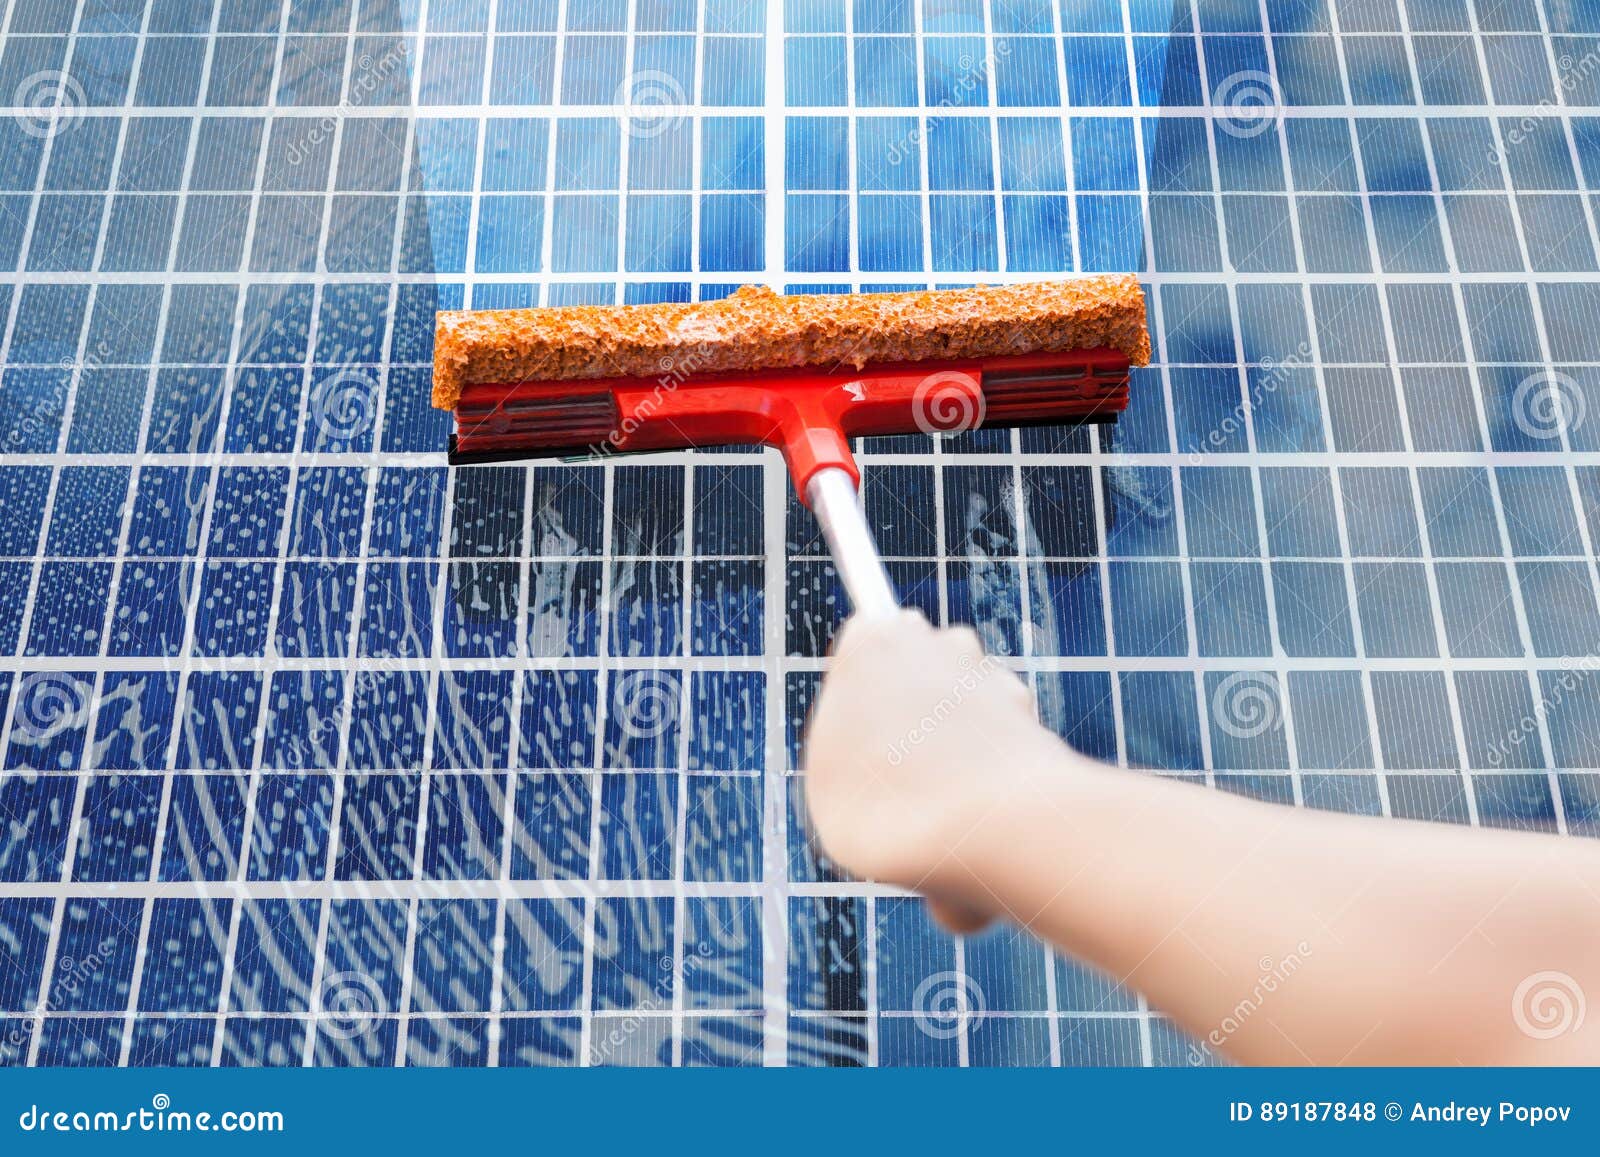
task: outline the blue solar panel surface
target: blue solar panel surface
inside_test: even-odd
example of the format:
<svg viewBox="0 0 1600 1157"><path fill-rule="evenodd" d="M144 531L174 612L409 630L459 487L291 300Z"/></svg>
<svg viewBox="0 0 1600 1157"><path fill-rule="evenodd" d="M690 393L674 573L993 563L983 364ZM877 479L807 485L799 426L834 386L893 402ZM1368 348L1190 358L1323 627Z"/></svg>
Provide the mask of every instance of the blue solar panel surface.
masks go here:
<svg viewBox="0 0 1600 1157"><path fill-rule="evenodd" d="M1081 749L1121 764L1298 806L1600 836L1600 572L1600 373L1600 7L1580 0L244 0L11 0L0 45L0 668L0 1063L17 1065L1214 1064L1139 996L1009 929L951 939L909 897L842 878L808 841L796 766L801 726L844 604L818 534L773 454L733 451L587 464L446 468L447 419L426 404L435 309L710 298L754 281L810 292L974 284L1128 270L1146 283L1157 356L1118 426L869 440L862 448L867 511L905 599L943 622L969 622L1035 686L1043 719Z"/></svg>

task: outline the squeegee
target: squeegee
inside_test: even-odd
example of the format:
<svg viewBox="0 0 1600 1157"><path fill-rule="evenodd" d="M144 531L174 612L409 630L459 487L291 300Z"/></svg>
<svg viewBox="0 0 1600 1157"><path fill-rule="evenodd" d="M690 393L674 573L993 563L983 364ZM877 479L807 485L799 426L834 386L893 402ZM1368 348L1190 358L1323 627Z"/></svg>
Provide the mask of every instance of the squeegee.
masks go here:
<svg viewBox="0 0 1600 1157"><path fill-rule="evenodd" d="M769 289L748 286L717 302L439 312L435 342L433 404L456 415L449 456L453 464L761 444L782 450L799 497L816 515L856 614L887 615L900 605L858 501L859 476L849 439L877 435L954 433L972 429L1114 421L1127 404L1130 366L1148 364L1150 351L1142 289L1133 277L1092 277L1067 281L912 293L782 296Z"/></svg>

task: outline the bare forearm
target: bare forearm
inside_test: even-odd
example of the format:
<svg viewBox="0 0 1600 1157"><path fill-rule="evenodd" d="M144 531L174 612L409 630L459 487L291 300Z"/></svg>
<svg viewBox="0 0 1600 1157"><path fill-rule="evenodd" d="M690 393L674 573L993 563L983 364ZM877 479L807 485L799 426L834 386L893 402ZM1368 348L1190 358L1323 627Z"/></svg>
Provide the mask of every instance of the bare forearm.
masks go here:
<svg viewBox="0 0 1600 1157"><path fill-rule="evenodd" d="M1582 1018L1579 1002L1600 993L1600 847L1589 841L1357 818L1272 806L1103 767L1066 748L1039 725L1024 684L984 656L975 633L936 630L915 614L847 624L806 737L806 779L810 815L829 854L857 875L923 891L954 928L1007 916L1140 990L1199 1039L1241 1060L1272 1063L1438 1063L1600 1062L1600 1016Z"/></svg>
<svg viewBox="0 0 1600 1157"><path fill-rule="evenodd" d="M1135 986L1194 1035L1238 1060L1261 1063L1556 1063L1600 1060L1600 1020L1545 1037L1586 992L1600 994L1600 851L1584 841L1365 819L1273 806L1119 771L1075 766L1009 770L974 802L977 821L957 847L954 898L1001 909L1045 938Z"/></svg>

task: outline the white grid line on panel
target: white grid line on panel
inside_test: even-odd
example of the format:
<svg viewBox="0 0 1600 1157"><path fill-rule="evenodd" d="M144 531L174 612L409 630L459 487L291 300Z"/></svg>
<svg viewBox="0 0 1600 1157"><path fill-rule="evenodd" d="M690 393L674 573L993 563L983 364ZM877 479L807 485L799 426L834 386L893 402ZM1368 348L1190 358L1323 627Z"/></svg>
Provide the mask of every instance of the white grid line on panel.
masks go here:
<svg viewBox="0 0 1600 1157"><path fill-rule="evenodd" d="M1137 114L1132 122L1140 196L1140 212L1145 241L1141 277L1155 268L1152 240L1154 236L1151 218L1145 123ZM1138 993L1137 1004L1142 1064L1147 1068L1155 1063L1151 1006L1144 994ZM1121 763L1128 760L1126 718L1120 677L1112 676L1114 717ZM1108 654L1116 652L1113 636L1115 617L1113 613L1110 564L1106 561L1102 566L1102 597L1105 607ZM1125 33L1125 53L1131 104L1141 108L1134 39ZM1180 445L1176 433L1169 372L1164 366L1159 372L1163 392L1169 444L1175 450ZM1109 556L1109 515L1097 485L1096 502L1101 514L1101 553ZM1160 297L1157 293L1154 311L1156 333L1151 334L1156 348L1164 351L1166 340ZM1130 0L1120 0L1123 29L1132 29ZM1185 606L1186 625L1192 627L1192 601L1186 593ZM1209 769L1210 758L1203 758L1203 765ZM1205 718L1202 703L1200 721ZM1206 725L1201 721L1202 737ZM1170 475L1176 477L1175 467Z"/></svg>
<svg viewBox="0 0 1600 1157"><path fill-rule="evenodd" d="M678 671L677 704L677 771L672 780L677 796L671 819L672 825L673 930L671 948L673 1029L671 1043L673 1065L683 1064L685 988L688 967L685 949L688 914L686 879L686 844L691 782L688 773L694 718L693 677L680 667ZM694 573L696 470L693 466L683 468L683 558L678 606L680 649L683 656L693 653L693 589Z"/></svg>
<svg viewBox="0 0 1600 1157"><path fill-rule="evenodd" d="M349 659L339 669L343 675L339 717L334 733L335 768L346 769L360 678L367 669L361 662L361 644L373 524L381 473L376 464L361 466L364 483L360 538L364 556L356 562L356 587L352 601L351 625L347 641ZM327 948L333 904L329 897L319 904L307 1005L314 1019L307 1029L301 1063L307 1067L316 1064L318 1037L315 1016L323 1011ZM328 842L322 880L335 881L344 827L343 817L347 782L346 773L333 776L329 816ZM415 121L407 119L407 146L402 157L400 188L404 191L412 188L413 162L419 151ZM403 197L391 249L391 267L398 270L405 237L405 202ZM374 402L374 425L372 431L374 454L383 443L385 407ZM395 339L392 325L387 339L386 364ZM390 296L391 315L398 300L398 286ZM422 0L420 19L425 19L427 0Z"/></svg>
<svg viewBox="0 0 1600 1157"><path fill-rule="evenodd" d="M1217 453L1198 463L1189 451L1083 452L986 452L943 449L939 464L945 467L1078 464L1102 467L1265 466L1319 468L1350 466L1497 467L1600 466L1600 451L1549 452L1484 449L1465 451L1320 451ZM239 453L169 457L133 455L41 454L6 456L7 466L156 466L200 468L331 467L418 469L445 467L444 454L394 455L369 452L338 452L297 455ZM652 466L753 465L759 457L714 451L650 453ZM873 450L858 452L858 460L865 466L932 465L929 452ZM419 554L379 554L372 558L437 562L438 556ZM1305 369L1388 368L1307 361ZM140 555L140 561L185 561L199 555ZM289 553L287 561L309 561L347 556ZM73 561L115 561L118 556L70 556ZM549 556L556 562L582 561L588 556ZM1465 366L1417 366L1404 368L1477 368ZM1539 557L1587 557L1577 552ZM718 556L717 559L750 559L758 556ZM1151 369L1179 369L1192 367L1152 365ZM35 556L0 556L28 561ZM598 458L578 464L600 465Z"/></svg>
<svg viewBox="0 0 1600 1157"><path fill-rule="evenodd" d="M1072 118L1076 113L1068 114L1064 113L1061 118L1063 152L1068 202L1072 263L1072 270L1083 271L1082 248L1079 228L1077 168L1071 129ZM1052 3L1050 7L1052 34L1056 41L1053 57L1056 67L1058 91L1061 99L1066 102L1069 90L1061 12L1059 6Z"/></svg>
<svg viewBox="0 0 1600 1157"><path fill-rule="evenodd" d="M36 1027L28 1043L27 1065L36 1065L45 1033L42 1019L49 1006L51 985L62 929L67 917L65 900L58 900L53 909L41 971L38 1002L33 1014ZM65 446L75 403L75 397L92 315L94 292L90 292L76 348L77 353L62 408L61 427L56 444ZM81 776L74 792L67 842L63 858L63 878L70 878L78 844L83 803L88 777ZM56 134L50 134L42 151L35 195L30 205L22 253L31 252L33 235ZM34 616L38 611L38 591L42 567L34 567L31 572L19 634L19 644L26 650ZM47 543L58 493L59 469L51 472L44 504L41 533L41 549ZM78 27L83 13L80 9L73 14L73 29ZM13 713L24 692L19 688L10 709ZM15 733L12 719L7 717L7 740ZM77 48L69 41L69 53L75 54Z"/></svg>
<svg viewBox="0 0 1600 1157"><path fill-rule="evenodd" d="M1543 758L1548 769L1547 777L1555 808L1558 832L1569 833L1567 810L1550 731L1546 693L1536 677L1530 674L1529 685ZM1554 94L1562 105L1568 105L1571 93L1562 76L1547 13L1542 2L1535 6ZM1579 153L1571 117L1558 118L1567 149L1567 157L1580 193L1592 193L1587 173ZM1593 252L1600 256L1600 225L1593 196L1580 196L1579 200L1589 232ZM1510 575L1513 600L1525 648L1532 652L1521 588L1514 571ZM1505 513L1495 472L1490 472L1498 525L1504 544L1510 545ZM1483 36L1477 10L1477 0L1468 0L1468 15L1480 56L1483 52ZM1579 523L1584 531L1584 544L1592 564L1594 544L1590 541L1582 498L1574 489ZM1569 489L1573 486L1570 432L1562 429L1561 448L1568 465Z"/></svg>
<svg viewBox="0 0 1600 1157"><path fill-rule="evenodd" d="M425 105L341 105L205 106L204 116L231 119L256 119L279 113L305 118L388 119L399 113L430 119L512 119L526 116L528 107L559 109L562 116L612 120L629 112L627 104L605 103L535 106L430 103ZM1290 119L1375 118L1413 113L1432 118L1503 118L1515 120L1531 116L1556 120L1593 115L1589 107L1542 104L1427 104L1367 105L1353 102L1339 105L1292 104L1273 111ZM939 106L940 116L964 117L1032 117L1066 108L1071 116L1102 117L1127 116L1131 111L1151 119L1238 119L1238 111L1224 106L1162 106L1133 103L1128 105L969 105ZM691 117L701 115L748 115L761 105L694 105L651 102L652 115ZM138 105L140 116L193 117L195 107ZM117 106L72 108L73 118L103 119L125 115L128 110ZM792 115L840 115L841 105L785 105L785 112ZM36 108L0 105L0 117L33 115ZM881 106L887 115L902 115L918 106Z"/></svg>
<svg viewBox="0 0 1600 1157"><path fill-rule="evenodd" d="M763 1066L778 1067L788 1065L789 1019L788 979L790 948L789 897L793 894L790 886L787 715L787 671L784 622L787 609L787 576L786 515L790 480L778 453L766 450L761 457L763 541L768 547L763 574L763 646L760 666L765 680L765 772L762 778L762 843L760 895L762 939ZM781 287L786 267L787 192L787 129L784 0L765 0L764 142L766 282ZM772 545L780 545L775 558Z"/></svg>
<svg viewBox="0 0 1600 1157"><path fill-rule="evenodd" d="M272 716L273 669L269 668L261 678L262 707L253 726L254 742L244 812L244 833L236 876L237 883L249 879L251 859L258 837L260 791L263 784L262 769ZM294 512L299 491L300 470L290 469L284 499L284 511L264 631L265 651L270 663L278 654L276 639L284 599L288 590L287 557L294 535ZM242 922L246 917L246 903L236 901L232 906L223 957L211 1059L212 1066L222 1065L227 1038L227 1017L233 1001L234 973ZM314 372L303 375L295 429L302 446L311 435L310 424L314 415L310 399L317 388ZM335 197L331 194L322 199L322 218L317 250L316 268L325 271ZM320 286L313 294L313 312L307 348L314 362L324 295ZM238 358L247 295L240 293L236 305L237 314L231 338L230 365ZM347 124L341 121L335 130L335 159L330 159L330 180L337 186L337 169L347 142ZM348 75L354 52L354 39L346 37L342 75ZM258 164L257 183L261 185L268 151L264 138ZM215 40L208 42L207 77ZM351 7L347 32L354 28L355 8ZM212 16L213 31L220 18L220 4ZM337 823L337 814L330 818L330 837ZM226 438L226 426L220 427L217 437ZM259 924L265 918L251 912Z"/></svg>
<svg viewBox="0 0 1600 1157"><path fill-rule="evenodd" d="M1572 450L1569 432L1564 418L1558 430L1562 467L1576 521L1593 598L1600 604L1600 571L1597 567L1584 503L1570 455ZM1567 830L1566 808L1549 729L1547 700L1539 680L1530 674L1529 683L1541 749L1547 761L1547 778L1558 832L1565 834ZM1517 244L1526 268L1533 268L1521 204L1511 177L1503 125L1498 118L1490 118L1490 126L1496 145L1497 165L1510 206ZM1511 545L1507 513L1497 469L1488 472L1498 529L1508 549ZM1536 294L1533 320L1545 366L1555 365L1541 295ZM1518 615L1519 630L1527 630L1526 610L1515 560L1507 563L1509 581ZM1593 211L1588 198L1581 198L1591 252L1595 252ZM1562 129L1578 182L1583 171L1568 129ZM1474 823L1478 821L1476 792L1469 786L1468 799L1473 811ZM1477 30L1476 2L1467 5L1475 34ZM1480 63L1484 58L1481 37L1473 36ZM1463 742L1464 766L1470 764L1470 753ZM1447 679L1453 695L1456 679ZM1542 8L1539 19L1544 23Z"/></svg>
<svg viewBox="0 0 1600 1157"><path fill-rule="evenodd" d="M1422 565L1436 647L1448 653L1449 645L1438 584L1425 531L1427 518L1419 481L1413 469L1407 467L1405 471L1412 498L1422 550ZM1469 749L1462 717L1457 681L1447 677L1444 682L1453 739L1466 767L1465 757ZM1401 372L1397 362L1390 368L1390 382L1395 393L1403 446L1409 455L1414 445L1410 415ZM1400 349L1389 296L1379 294L1379 310L1384 332L1385 347L1396 360ZM1371 261L1378 265L1380 251L1370 203L1363 201L1363 222ZM1417 90L1421 90L1421 77L1408 27L1408 16L1403 11L1398 15L1403 29L1408 66ZM1470 818L1475 826L1479 821L1476 795L1470 777L1463 774L1462 780ZM1368 187L1365 158L1360 147L1351 151L1360 187ZM1352 615L1359 615L1359 607L1351 606ZM1342 484L1339 499L1343 502ZM1344 471L1337 472L1341 480Z"/></svg>
<svg viewBox="0 0 1600 1157"><path fill-rule="evenodd" d="M513 669L509 707L509 765L503 772L505 785L499 811L502 840L495 877L503 884L509 884L518 832L516 804L521 780L521 751L533 749L532 738L524 733L523 718L527 680L525 672ZM496 906L492 948L490 1011L497 1014L503 1009L506 969L508 902ZM524 472L522 536L523 552L531 554L537 520L534 486L536 475L532 469ZM532 584L531 565L524 564L519 576L517 608L517 655L525 655L530 589ZM497 1017L489 1022L487 1066L497 1068L500 1063L501 1028Z"/></svg>
<svg viewBox="0 0 1600 1157"><path fill-rule="evenodd" d="M185 623L176 664L169 659L164 665L169 671L176 666L174 724L161 766L171 767L181 746L182 719L188 693L190 670L188 657L192 652L211 518L210 493L219 474L214 459L208 459L203 467L208 503L201 517L199 536L187 581L189 597L184 607ZM146 964L153 905L145 905L130 987L119 1062L123 1067L130 1063L143 974ZM170 816L173 781L163 783L157 813L150 868L153 878L160 877ZM152 365L148 373L137 447L145 447L151 421L157 369ZM164 342L172 314L170 289L164 288L152 350L159 350ZM198 144L198 133L191 130L178 187L184 191L189 186ZM275 50L273 83L281 66L283 39L281 33L289 2L283 1ZM177 217L175 213L173 235L169 240L166 265L171 265L178 240ZM229 392L224 398L217 437L225 429ZM142 57L146 38L140 35L137 51ZM147 9L142 20L147 33L150 13ZM136 494L129 493L130 516ZM208 48L208 63L213 51Z"/></svg>
<svg viewBox="0 0 1600 1157"><path fill-rule="evenodd" d="M1558 429L1562 466L1572 511L1576 512L1576 524L1592 596L1600 610L1600 566L1595 559L1595 548L1575 470L1570 458L1572 447L1567 423L1563 417ZM1509 201L1516 241L1525 267L1533 269L1522 205L1511 177L1504 126L1501 119L1495 117L1490 120L1503 187ZM1541 294L1534 294L1533 321L1544 366L1552 367L1555 361ZM1553 759L1549 780L1558 826L1565 830L1565 811L1559 779L1555 774ZM1579 198L1585 209L1584 223L1590 234L1586 239L1595 253L1594 220L1587 198ZM1494 479L1494 494L1497 516L1503 524L1507 514L1499 488L1499 480ZM1542 689L1535 689L1535 719L1547 716ZM1478 30L1476 2L1467 5L1475 34ZM1481 37L1474 35L1474 44L1481 60L1483 56ZM1574 174L1581 174L1582 167L1573 151ZM1571 150L1571 136L1563 129L1563 140ZM1541 8L1541 27L1546 22ZM1548 739L1548 732L1541 735L1541 741ZM1475 800L1475 794L1469 792L1469 800Z"/></svg>
<svg viewBox="0 0 1600 1157"><path fill-rule="evenodd" d="M1247 448L1252 461L1249 470L1252 500L1255 506L1255 530L1262 573L1268 634L1273 657L1285 655L1279 619L1277 589L1271 561L1271 550L1260 464L1260 451L1253 392L1248 363L1240 361L1240 381L1243 392L1242 415ZM1305 801L1295 716L1286 674L1276 677L1278 702L1283 728L1287 759L1293 772L1294 803L1300 807ZM1229 284L1228 293L1235 346L1242 356L1245 346L1237 284ZM1291 170L1287 140L1276 123L1272 130L1277 141L1277 153L1282 172L1287 176ZM1291 212L1288 216L1291 239L1296 255L1304 252L1298 215ZM1270 37L1264 37L1264 47L1270 76L1276 77L1278 72L1274 45ZM1267 0L1258 0L1258 11L1264 27L1268 24ZM1218 205L1220 228L1226 233L1220 199ZM1208 139L1212 155L1216 156L1215 134ZM1220 175L1215 169L1213 176L1220 190Z"/></svg>
<svg viewBox="0 0 1600 1157"><path fill-rule="evenodd" d="M670 880L634 881L528 880L505 883L491 880L374 881L338 881L329 886L312 883L288 884L278 881L252 881L238 887L226 881L151 883L92 882L77 884L45 883L0 885L0 898L44 897L60 899L106 900L118 897L151 901L190 899L245 902L321 900L346 903L469 901L490 902L528 900L560 901L623 900L671 900L676 890ZM796 898L906 900L917 899L916 894L894 887L858 881L835 883L793 883L786 894ZM697 886L695 899L750 900L750 885L741 883L709 883ZM1366 777L1384 774L1367 771L1360 774ZM1287 771L1276 775L1287 780ZM659 1010L670 1015L670 1007Z"/></svg>
<svg viewBox="0 0 1600 1157"><path fill-rule="evenodd" d="M1180 656L1099 654L1095 655L1037 655L1030 658L1002 657L1002 663L1019 672L1100 671L1230 671L1239 669L1329 671L1368 670L1379 672L1438 670L1443 660L1436 656L1377 657L1312 655L1294 656ZM1451 656L1447 661L1458 670L1520 670L1556 672L1570 669L1577 655L1519 656ZM387 673L420 672L428 675L482 671L512 671L520 669L514 658L385 661ZM209 673L344 671L327 660L294 660L268 666L269 661L258 658L194 668ZM674 669L681 662L685 671L762 671L761 656L701 656L688 659L673 658ZM539 658L541 671L600 671L610 662L607 658ZM107 660L104 672L175 673L156 660ZM53 657L47 660L29 660L28 670L75 671L85 667L85 658ZM794 672L825 670L827 660L821 656L780 655ZM395 771L391 768L353 769L348 774ZM180 764L172 771L179 775L202 770ZM627 774L629 769L602 769L605 774ZM1061 561L1100 563L1108 560L1098 558ZM64 774L60 770L44 769L38 775ZM284 768L262 768L269 774L289 771ZM328 768L322 774L345 774L340 769ZM136 770L118 774L163 774ZM18 670L9 664L0 670Z"/></svg>
<svg viewBox="0 0 1600 1157"><path fill-rule="evenodd" d="M1344 559L1342 566L1346 595L1346 606L1351 612L1351 630L1356 654L1364 660L1367 654L1362 623L1357 612L1356 586L1342 491L1338 484L1337 471L1330 471L1337 532ZM1308 334L1317 376L1321 427L1331 446L1333 427L1328 399L1324 360L1310 286L1302 289L1303 310L1310 323ZM1370 670L1364 662L1360 677L1368 740L1374 765L1382 771L1386 763ZM1341 87L1348 101L1351 89L1343 40L1339 33L1337 12L1329 9ZM1390 816L1392 807L1385 775L1379 773L1378 780L1383 815ZM1303 270L1309 268L1301 236L1296 233L1297 267ZM1285 174L1291 194L1295 188L1295 176L1286 156Z"/></svg>
<svg viewBox="0 0 1600 1157"><path fill-rule="evenodd" d="M164 766L173 767L181 746L182 723L187 704L193 669L188 657L194 652L198 616L215 505L212 499L222 470L214 459L208 459L204 468L208 500L200 521L194 563L188 579L189 588L175 690L173 731L169 738ZM134 976L130 989L120 1063L127 1066L131 1056L142 977L148 960L149 940L155 913L152 904L145 916L135 956ZM171 819L172 782L164 784L158 808L156 834L150 872L159 875L166 829ZM191 126L179 187L180 206L191 186L200 135L197 126ZM157 341L163 344L172 320L172 291L163 290L156 332ZM179 214L175 214L164 267L173 265L180 239ZM239 316L243 311L245 294L241 292L236 302L237 313L230 339L230 356L238 357ZM283 44L282 32L289 5L286 0L281 9L274 68L274 83L281 63ZM229 389L221 401L216 438L221 439L226 428L232 394ZM214 57L215 37L207 45L199 85L202 89L208 82ZM141 449L148 432L154 393L154 370L141 426ZM214 1030L213 1059L225 1026L219 1017ZM211 29L216 32L221 10L212 14ZM258 180L264 168L265 142L258 168ZM243 865L248 848L240 847L240 861Z"/></svg>
<svg viewBox="0 0 1600 1157"><path fill-rule="evenodd" d="M588 271L568 274L476 272L472 274L398 273L379 275L357 273L332 275L239 271L199 272L184 271L64 273L53 271L0 271L0 285L49 284L82 285L91 275L95 284L179 285L410 285L509 284L548 287L555 285L616 285L620 277L625 284L687 286L692 289L750 280L760 282L765 270L753 269L709 273L632 271L610 277ZM1506 270L1452 273L1434 272L1227 272L1226 277L1236 285L1347 285L1368 286L1460 284L1493 286L1534 281L1554 286L1591 286L1596 280L1592 272ZM872 270L872 282L917 284L1011 286L1050 280L1049 273L1033 271L950 272L931 276L926 269ZM1216 285L1223 274L1217 271L1184 272L1146 269L1134 271L1148 285ZM810 271L793 275L800 280L841 292L855 288L861 278L844 272ZM1365 202L1417 194L1351 194L1351 198ZM213 367L219 363L158 362L163 367ZM1128 200L1143 199L1137 192L1104 194ZM1016 193L1020 197L1060 197L1061 193ZM1562 364L1597 365L1600 361L1577 358ZM1275 197L1279 194L1228 193L1235 197ZM57 363L17 362L13 366L52 366Z"/></svg>
<svg viewBox="0 0 1600 1157"><path fill-rule="evenodd" d="M107 656L124 574L124 558L119 555L113 562L98 651L100 670L93 682L87 718L97 721L103 700L106 671L102 665ZM83 832L84 811L89 783L93 782L86 766L78 771L79 781L74 796L61 872L62 881L72 880ZM127 492L117 540L119 544L127 542L139 486L140 472L130 468ZM41 979L44 985L49 985L58 939L67 919L67 907L64 901L59 906L47 954L48 960ZM121 170L128 125L124 122L120 128L109 180L114 188ZM85 348L93 325L93 311L86 309L85 332L80 348ZM108 197L96 253L104 246L105 225L110 216L110 201ZM32 1043L29 1064L36 1063L38 1046L43 1034L39 1032ZM65 414L63 419L62 446L70 439L71 426ZM135 67L143 52L144 43L142 37L135 45ZM137 944L145 933L142 924L133 930ZM159 872L159 860L152 855L151 872ZM125 1034L131 1037L131 1022L126 1022ZM83 359L81 354L75 372L81 372ZM141 19L148 26L149 11ZM94 304L98 308L98 296L96 292Z"/></svg>
<svg viewBox="0 0 1600 1157"><path fill-rule="evenodd" d="M500 809L502 842L496 876L502 881L510 878L516 827L516 797L518 788L525 678L521 672L513 671L509 708L510 724L509 766L504 772L504 789ZM499 1067L502 1035L500 1016L504 997L507 910L508 902L495 905L491 952L490 1016L486 1033L487 1067ZM475 250L479 208L481 204L485 161L486 120L480 120L478 151L474 168L474 190L470 206L469 243L475 249L466 267L476 270ZM524 562L519 573L516 615L516 654L525 654L530 579L529 567ZM534 471L525 471L522 512L522 543L524 553L531 553L534 518ZM492 105L492 81L497 37L486 36L482 102L486 108ZM487 18L489 28L498 27L499 0L490 0ZM423 875L423 865L417 864L417 875ZM553 157L546 157L546 163L553 168Z"/></svg>
<svg viewBox="0 0 1600 1157"><path fill-rule="evenodd" d="M612 704L611 665L603 662L597 669L597 689L594 744L595 774L590 776L591 798L587 878L593 882L601 879L604 801L603 794L604 779L598 770L609 762L605 753ZM598 898L593 896L586 904L582 956L582 1004L585 1009L595 1008L595 944ZM597 654L607 657L611 652L612 564L602 565ZM603 502L602 559L614 558L614 520L615 466L608 462L603 468L604 497ZM581 1027L580 1064L588 1067L594 1061L592 1025L586 1017Z"/></svg>

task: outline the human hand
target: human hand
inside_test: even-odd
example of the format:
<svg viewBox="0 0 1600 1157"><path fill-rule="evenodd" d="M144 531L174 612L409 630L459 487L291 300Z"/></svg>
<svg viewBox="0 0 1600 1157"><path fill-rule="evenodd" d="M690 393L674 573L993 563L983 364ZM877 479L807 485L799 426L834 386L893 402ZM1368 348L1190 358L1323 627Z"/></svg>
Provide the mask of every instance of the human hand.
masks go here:
<svg viewBox="0 0 1600 1157"><path fill-rule="evenodd" d="M961 861L962 841L989 814L999 794L1016 791L1033 771L1076 755L1036 720L1031 692L1006 666L987 656L971 628L936 629L917 611L904 611L888 619L848 620L837 641L833 666L822 685L809 724L803 756L809 816L829 856L855 875L925 892L941 920L960 931L981 926L994 911Z"/></svg>

